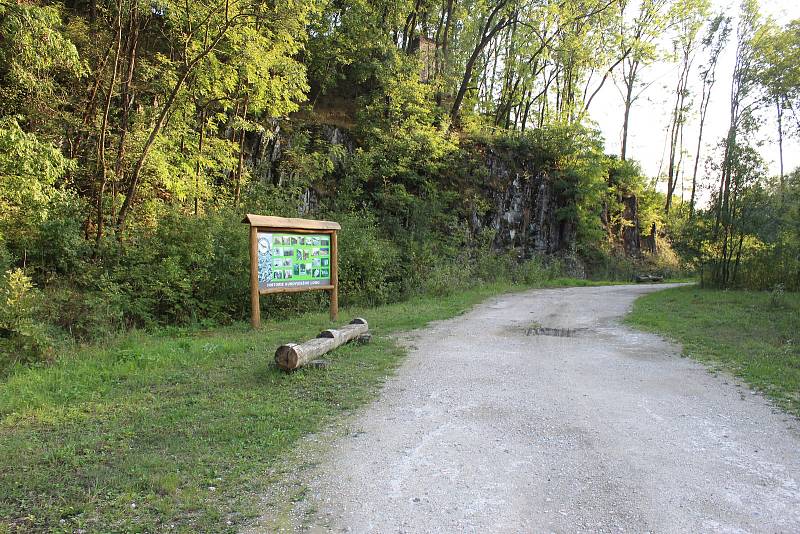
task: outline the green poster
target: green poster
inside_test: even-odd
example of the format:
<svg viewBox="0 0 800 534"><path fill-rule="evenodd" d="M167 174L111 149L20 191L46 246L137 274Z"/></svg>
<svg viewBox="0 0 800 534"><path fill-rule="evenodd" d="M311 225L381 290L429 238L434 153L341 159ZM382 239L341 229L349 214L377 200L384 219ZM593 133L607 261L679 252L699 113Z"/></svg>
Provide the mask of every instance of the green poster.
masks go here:
<svg viewBox="0 0 800 534"><path fill-rule="evenodd" d="M268 233L258 232L258 271L259 289L324 285L330 285L331 253L330 234L320 234Z"/></svg>

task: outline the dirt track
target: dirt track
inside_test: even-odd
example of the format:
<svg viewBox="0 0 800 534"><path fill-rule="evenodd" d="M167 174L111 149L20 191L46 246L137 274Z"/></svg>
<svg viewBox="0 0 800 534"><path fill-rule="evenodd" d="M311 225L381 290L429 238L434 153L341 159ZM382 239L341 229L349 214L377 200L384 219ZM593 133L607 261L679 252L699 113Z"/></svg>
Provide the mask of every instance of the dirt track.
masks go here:
<svg viewBox="0 0 800 534"><path fill-rule="evenodd" d="M433 325L407 338L413 349L395 378L390 380L379 399L349 422L350 431L329 444L319 466L303 475L309 491L295 513L296 527L318 532L612 532L631 531L800 532L800 433L797 420L779 411L728 376L710 374L703 366L680 356L678 348L652 335L637 332L617 324L637 296L665 286L615 286L535 291L493 299L463 316Z"/></svg>

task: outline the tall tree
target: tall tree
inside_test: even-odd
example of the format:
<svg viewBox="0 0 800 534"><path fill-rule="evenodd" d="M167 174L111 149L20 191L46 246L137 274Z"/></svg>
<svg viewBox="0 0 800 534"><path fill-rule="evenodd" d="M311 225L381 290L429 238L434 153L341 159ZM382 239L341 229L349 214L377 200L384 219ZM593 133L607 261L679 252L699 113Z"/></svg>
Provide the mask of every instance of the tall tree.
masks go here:
<svg viewBox="0 0 800 534"><path fill-rule="evenodd" d="M290 58L301 49L303 41L298 38L312 7L312 3L295 3L268 5L246 0L225 0L219 3L177 5L166 11L163 31L174 44L181 44L173 50L174 58L161 65L170 75L171 82L164 87L164 93L155 101L154 112L148 119L142 146L134 160L126 179L124 198L116 219L117 232L121 234L138 193L142 175L151 152L179 102L183 102L186 87L196 75L218 64L222 57L252 56L247 47L256 45L262 58L263 70L257 75L263 86L261 92L273 92L270 96L274 104L269 111L281 113L295 109L306 88L302 67ZM216 80L224 85L234 83L231 78Z"/></svg>
<svg viewBox="0 0 800 534"><path fill-rule="evenodd" d="M719 182L714 201L714 222L712 236L715 252L712 262L712 279L717 286L728 287L733 283L735 259L742 249L743 234L738 224L743 211L741 199L747 188L760 173L761 162L757 154L748 143L749 137L756 129L757 125L754 114L759 103L755 93L757 87L755 51L763 31L757 0L743 0L740 7L734 68L732 76L729 109L729 128L722 145L723 153L719 168Z"/></svg>
<svg viewBox="0 0 800 534"><path fill-rule="evenodd" d="M692 182L689 207L691 217L693 216L695 209L699 161L701 157L703 136L709 106L714 86L716 82L716 71L719 58L722 51L727 43L731 30L729 17L719 14L713 18L709 24L705 35L702 41L702 46L707 52L704 64L699 69L702 87L699 105L699 119L698 134L692 176Z"/></svg>
<svg viewBox="0 0 800 534"><path fill-rule="evenodd" d="M623 13L620 32L621 37L619 44L623 60L621 64L621 81L622 87L620 91L623 101L623 121L621 139L620 159L625 160L627 156L628 140L631 110L634 103L648 86L641 87L640 80L641 71L646 66L657 59L657 42L669 24L670 0L642 0L638 6L638 11L631 22L627 22L625 13Z"/></svg>
<svg viewBox="0 0 800 534"><path fill-rule="evenodd" d="M465 64L461 80L450 111L450 116L453 123L458 122L462 104L468 90L476 64L486 46L505 28L509 26L515 21L517 16L516 5L507 0L495 0L488 8L486 14L478 24L477 33L474 44Z"/></svg>
<svg viewBox="0 0 800 534"><path fill-rule="evenodd" d="M778 144L781 191L785 185L784 155L785 119L786 112L795 113L800 103L800 20L794 20L784 28L778 28L769 22L756 48L758 79L765 92L765 99L775 111ZM793 132L799 131L796 123Z"/></svg>
<svg viewBox="0 0 800 534"><path fill-rule="evenodd" d="M676 35L674 39L675 53L678 58L680 69L675 91L675 99L672 112L669 131L669 149L665 213L669 214L680 171L680 165L682 150L682 134L688 107L686 103L689 92L688 84L697 46L697 37L707 16L709 4L706 0L687 0L676 3L674 7L676 22Z"/></svg>

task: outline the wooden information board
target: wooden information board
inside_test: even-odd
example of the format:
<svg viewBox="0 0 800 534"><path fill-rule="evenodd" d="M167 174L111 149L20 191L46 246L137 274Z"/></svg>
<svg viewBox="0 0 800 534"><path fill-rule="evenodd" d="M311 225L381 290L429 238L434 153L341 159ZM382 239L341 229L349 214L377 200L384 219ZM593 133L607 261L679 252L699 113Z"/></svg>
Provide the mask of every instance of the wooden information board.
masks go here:
<svg viewBox="0 0 800 534"><path fill-rule="evenodd" d="M330 291L330 314L332 319L336 319L338 312L338 254L337 231L342 228L335 222L248 214L242 222L250 225L250 253L251 323L254 328L260 327L260 295L272 293L324 290Z"/></svg>

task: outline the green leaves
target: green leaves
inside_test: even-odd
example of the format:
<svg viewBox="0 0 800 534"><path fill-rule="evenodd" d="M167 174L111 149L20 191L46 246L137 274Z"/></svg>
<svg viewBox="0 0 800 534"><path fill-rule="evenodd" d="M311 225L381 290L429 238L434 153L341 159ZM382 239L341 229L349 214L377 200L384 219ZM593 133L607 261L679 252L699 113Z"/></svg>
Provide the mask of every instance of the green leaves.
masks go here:
<svg viewBox="0 0 800 534"><path fill-rule="evenodd" d="M5 374L9 367L15 364L41 360L50 354L50 342L41 324L35 316L39 304L40 294L33 285L30 278L20 269L13 269L0 274L0 375Z"/></svg>
<svg viewBox="0 0 800 534"><path fill-rule="evenodd" d="M3 97L17 90L27 96L27 104L52 108L53 102L47 100L58 96L57 76L79 77L85 73L86 67L80 60L75 46L63 33L61 14L56 6L41 6L15 2L0 4L0 35L4 35L0 43L0 79L2 79ZM21 107L14 111L28 113L32 111Z"/></svg>
<svg viewBox="0 0 800 534"><path fill-rule="evenodd" d="M74 162L67 159L53 146L39 139L37 135L23 131L15 118L1 118L0 123L0 239L4 238L9 249L13 252L22 253L38 235L37 227L49 217L54 204L59 203L67 194L56 185L68 171L75 168Z"/></svg>
<svg viewBox="0 0 800 534"><path fill-rule="evenodd" d="M800 105L800 20L795 20L781 28L770 22L766 24L755 43L756 67L756 75L759 82L764 89L770 105L776 104L781 108L787 110L797 110ZM799 127L795 124L791 131L797 132Z"/></svg>
<svg viewBox="0 0 800 534"><path fill-rule="evenodd" d="M9 208L11 204L22 205L28 203L42 203L48 201L50 188L75 164L63 157L59 150L48 143L42 141L34 134L24 132L15 118L0 118L0 202L9 202L3 207Z"/></svg>

